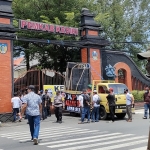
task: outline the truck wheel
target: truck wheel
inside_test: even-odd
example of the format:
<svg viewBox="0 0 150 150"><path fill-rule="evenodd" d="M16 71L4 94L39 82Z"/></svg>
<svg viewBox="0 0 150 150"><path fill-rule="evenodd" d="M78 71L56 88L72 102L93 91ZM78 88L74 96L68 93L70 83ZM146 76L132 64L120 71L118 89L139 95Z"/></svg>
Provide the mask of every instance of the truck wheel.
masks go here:
<svg viewBox="0 0 150 150"><path fill-rule="evenodd" d="M117 118L120 119L124 119L124 118L126 115L126 113L120 113L116 114Z"/></svg>
<svg viewBox="0 0 150 150"><path fill-rule="evenodd" d="M107 118L107 114L105 109L102 105L100 108L100 120L105 120Z"/></svg>
<svg viewBox="0 0 150 150"><path fill-rule="evenodd" d="M70 111L70 115L74 117L78 116L77 115L77 113L71 112Z"/></svg>

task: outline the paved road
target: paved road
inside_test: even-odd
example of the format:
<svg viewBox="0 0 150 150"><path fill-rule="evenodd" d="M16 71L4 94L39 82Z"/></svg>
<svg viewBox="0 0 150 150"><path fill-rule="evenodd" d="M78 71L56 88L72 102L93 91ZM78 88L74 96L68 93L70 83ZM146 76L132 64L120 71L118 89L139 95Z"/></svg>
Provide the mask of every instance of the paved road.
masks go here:
<svg viewBox="0 0 150 150"><path fill-rule="evenodd" d="M58 150L114 150L146 150L148 132L149 128L149 119L145 120L142 119L143 115L143 110L137 110L132 123L128 123L124 120L118 120L113 123L109 123L106 121L101 121L98 123L92 123L78 124L80 117L72 117L68 115L63 116L63 123L61 124L55 123L55 117L53 116L44 121L41 122L41 130L39 138L40 142L38 146L33 146L33 144L30 140L30 136L28 126L25 119L22 123L13 123L15 124L10 123L4 124L0 129L0 150Z"/></svg>

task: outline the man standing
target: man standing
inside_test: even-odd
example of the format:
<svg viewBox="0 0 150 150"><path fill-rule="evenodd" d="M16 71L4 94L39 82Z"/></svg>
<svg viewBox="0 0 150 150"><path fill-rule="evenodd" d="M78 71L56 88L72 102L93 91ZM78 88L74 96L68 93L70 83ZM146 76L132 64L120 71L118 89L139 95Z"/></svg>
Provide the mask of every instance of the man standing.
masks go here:
<svg viewBox="0 0 150 150"><path fill-rule="evenodd" d="M128 117L127 122L132 122L132 107L133 101L133 97L129 94L128 89L124 89L126 90L124 91L126 95L126 110Z"/></svg>
<svg viewBox="0 0 150 150"><path fill-rule="evenodd" d="M114 122L114 117L115 119L114 115L115 117L115 96L113 92L113 88L110 88L109 91L109 93L107 97L106 97L108 101L109 109L109 110L111 117L111 121L108 122Z"/></svg>
<svg viewBox="0 0 150 150"><path fill-rule="evenodd" d="M24 103L21 114L24 114L25 109L28 116L29 125L30 129L31 136L31 140L33 140L35 145L39 144L38 143L38 139L40 127L40 114L42 110L42 104L41 106L42 101L39 95L38 95L34 93L35 87L32 85L31 84L28 88L28 93L24 98Z"/></svg>
<svg viewBox="0 0 150 150"><path fill-rule="evenodd" d="M64 106L64 103L63 98L60 91L56 91L56 96L54 98L54 103L55 111L55 115L57 119L56 123L57 122L62 123L62 110Z"/></svg>
<svg viewBox="0 0 150 150"><path fill-rule="evenodd" d="M80 117L82 117L82 113L83 105L83 100L82 91L78 98L79 102L80 110Z"/></svg>
<svg viewBox="0 0 150 150"><path fill-rule="evenodd" d="M82 94L83 98L83 103L82 116L81 122L78 124L83 124L84 122L85 116L87 113L88 123L90 123L90 98L86 91L87 90L83 90L83 96Z"/></svg>
<svg viewBox="0 0 150 150"><path fill-rule="evenodd" d="M46 111L45 109L46 117L46 118L51 116L50 103L51 105L51 99L48 93L48 90L46 88L45 93L43 96L43 100L44 98L45 103Z"/></svg>
<svg viewBox="0 0 150 150"><path fill-rule="evenodd" d="M149 111L149 115L150 113L150 97L149 88L148 85L145 89L144 98L144 115L143 119L147 119L148 115L148 109ZM150 114L149 117L150 119Z"/></svg>
<svg viewBox="0 0 150 150"><path fill-rule="evenodd" d="M99 115L100 103L100 99L99 95L98 95L96 90L94 90L93 93L93 98L92 102L93 106L92 115L92 122L99 122ZM95 118L96 116L96 120Z"/></svg>
<svg viewBox="0 0 150 150"><path fill-rule="evenodd" d="M20 117L19 118L19 121L22 121L20 120L21 118L19 111L20 112L19 110L22 104L22 103L17 93L14 93L14 96L11 100L12 105L13 109L13 118L14 116L13 122L16 122L16 116Z"/></svg>

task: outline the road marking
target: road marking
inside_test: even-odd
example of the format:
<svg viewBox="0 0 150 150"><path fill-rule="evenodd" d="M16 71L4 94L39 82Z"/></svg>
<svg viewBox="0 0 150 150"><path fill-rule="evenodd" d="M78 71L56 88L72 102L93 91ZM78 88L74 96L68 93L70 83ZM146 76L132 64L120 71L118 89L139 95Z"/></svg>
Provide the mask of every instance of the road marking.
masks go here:
<svg viewBox="0 0 150 150"><path fill-rule="evenodd" d="M93 130L91 131L85 131L87 132L84 131L73 133L72 134L72 136L77 135L85 134L90 133L97 133L99 131L97 130ZM60 134L62 135L57 134L59 135L49 136L43 137L42 139L52 138L55 137L53 138L57 137L70 136L71 134L69 133L70 134L67 133L65 134ZM22 138L24 140L20 140L20 142L22 142L26 141L26 140ZM29 139L29 138L28 137L28 139Z"/></svg>
<svg viewBox="0 0 150 150"><path fill-rule="evenodd" d="M128 137L126 136L131 136L132 134L123 135L119 135L120 133L119 134L118 132L118 136L115 136L103 138L103 136L100 138L92 140L94 141L90 140L87 140L83 141L82 140L80 141L78 142L74 142L62 144L61 144L46 146L52 148L62 147L67 145L68 146L79 144L81 144L81 143L81 141L83 142L82 143L83 144L84 143L92 143L102 141L109 140L117 138ZM71 148L70 148L71 150L73 149Z"/></svg>
<svg viewBox="0 0 150 150"><path fill-rule="evenodd" d="M79 141L89 139L93 139L101 137L113 136L121 134L122 133L115 133L109 134L105 134L102 133L107 133L105 132L98 132L98 133L104 135L92 136L88 137L78 138L68 140L64 140L60 141L62 140L51 142L39 143L39 145L43 145L56 144L63 143L68 142L66 143L74 141Z"/></svg>
<svg viewBox="0 0 150 150"><path fill-rule="evenodd" d="M120 144L112 146L103 147L103 150L110 150L124 147L131 146L136 144L147 143L147 141L143 140L140 140L131 142L127 143L129 142L122 144ZM99 148L97 149L92 149L95 150L102 150ZM129 138L128 142L130 140ZM120 140L120 142L121 142L121 141Z"/></svg>
<svg viewBox="0 0 150 150"><path fill-rule="evenodd" d="M65 132L69 132L67 133L74 131L81 131L81 129L79 128L75 128L73 129L68 129L65 131L66 130L62 131L63 130L51 131L49 133L49 130L44 131L40 132L40 136L49 134L53 135L51 134L56 134L60 133L60 134ZM7 135L1 137L14 138L21 137L20 134L18 135ZM26 133L24 133L23 137L28 137L29 135L29 133L24 134ZM82 131L86 131L89 129L82 129Z"/></svg>
<svg viewBox="0 0 150 150"><path fill-rule="evenodd" d="M144 109L139 109L141 110L135 110L135 114L144 114Z"/></svg>
<svg viewBox="0 0 150 150"><path fill-rule="evenodd" d="M115 147L117 142L120 143L121 142L125 142L133 140L141 139L144 138L144 139L143 141L142 139L142 144L144 140L144 142L148 142L145 140L146 136L137 136L139 137L130 138L132 137L125 139L124 139L120 140L122 139L111 141L100 143L97 142L93 144L89 143L85 145L72 147L60 149L58 150L77 150L84 149L92 147L104 145L111 144L115 144L113 147L112 145L110 149L114 147ZM103 150L101 149L106 150L103 148L99 149L101 148L97 149L92 149L95 150ZM120 138L120 136L117 137ZM134 140L133 144L135 142ZM124 146L126 145L125 143ZM106 138L105 140L107 140Z"/></svg>
<svg viewBox="0 0 150 150"><path fill-rule="evenodd" d="M138 148L132 149L129 150L146 150L147 148L147 146Z"/></svg>
<svg viewBox="0 0 150 150"><path fill-rule="evenodd" d="M66 129L72 129L72 127L54 127L52 128L45 128L40 130L40 133L44 131L56 131ZM29 129L28 131L20 132L16 132L6 134L11 136L12 135L21 135L28 134L29 133L30 135ZM2 137L4 136L5 138L6 133L4 134L0 134L1 138ZM79 128L74 128L77 129L81 129Z"/></svg>
<svg viewBox="0 0 150 150"><path fill-rule="evenodd" d="M50 135L53 135L54 138L54 135L60 135L64 134L64 136L67 132L67 134L70 133L79 132L83 132L84 130L85 134L87 130L88 132L88 129L72 130L74 129L70 130L69 132L69 130L61 132L53 133L54 132L50 132L39 136L41 137L45 137L46 135L46 137ZM21 136L17 137L6 137L9 138L14 138L15 140L24 139L29 139L29 135L26 136L22 138ZM97 131L99 130L95 130L95 132Z"/></svg>

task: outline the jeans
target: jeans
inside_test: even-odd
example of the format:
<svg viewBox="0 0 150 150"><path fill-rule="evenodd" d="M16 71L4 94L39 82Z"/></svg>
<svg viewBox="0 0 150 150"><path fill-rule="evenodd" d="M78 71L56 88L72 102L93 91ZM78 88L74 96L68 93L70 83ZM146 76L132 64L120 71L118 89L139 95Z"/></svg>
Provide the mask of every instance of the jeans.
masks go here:
<svg viewBox="0 0 150 150"><path fill-rule="evenodd" d="M132 106L133 105L127 105L126 108L127 110L128 120L132 120L132 108L131 110Z"/></svg>
<svg viewBox="0 0 150 150"><path fill-rule="evenodd" d="M147 119L148 113L147 113L149 109L149 115L150 113L150 103L145 103L144 106L144 117L146 117ZM150 118L150 115L149 116Z"/></svg>
<svg viewBox="0 0 150 150"><path fill-rule="evenodd" d="M89 122L90 120L90 107L88 105L87 107L83 107L82 110L82 117L81 121L84 122L85 116L87 113L87 118Z"/></svg>
<svg viewBox="0 0 150 150"><path fill-rule="evenodd" d="M99 120L99 111L100 107L99 106L97 107L93 107L92 114L92 121L95 122L95 121L98 122ZM96 121L95 119L96 116Z"/></svg>
<svg viewBox="0 0 150 150"><path fill-rule="evenodd" d="M37 138L38 139L40 127L40 115L36 116L32 116L28 115L29 126L30 128L31 137L32 139Z"/></svg>
<svg viewBox="0 0 150 150"><path fill-rule="evenodd" d="M111 120L114 121L115 111L115 106L109 106L110 116L111 114Z"/></svg>
<svg viewBox="0 0 150 150"><path fill-rule="evenodd" d="M47 106L47 116L51 116L51 113L50 106Z"/></svg>
<svg viewBox="0 0 150 150"><path fill-rule="evenodd" d="M42 108L42 116L43 120L47 118L47 109L44 105Z"/></svg>
<svg viewBox="0 0 150 150"><path fill-rule="evenodd" d="M15 122L18 118L18 116L17 116L19 112L19 108L13 108L13 118L14 116L13 121Z"/></svg>

